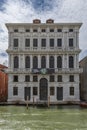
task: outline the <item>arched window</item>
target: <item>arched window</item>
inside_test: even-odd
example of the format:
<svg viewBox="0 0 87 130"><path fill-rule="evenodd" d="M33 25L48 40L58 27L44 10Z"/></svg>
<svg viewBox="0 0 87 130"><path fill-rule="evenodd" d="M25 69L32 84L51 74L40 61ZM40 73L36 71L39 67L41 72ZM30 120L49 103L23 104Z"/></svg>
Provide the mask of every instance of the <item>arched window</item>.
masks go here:
<svg viewBox="0 0 87 130"><path fill-rule="evenodd" d="M63 57L59 56L57 58L57 68L62 68L62 58Z"/></svg>
<svg viewBox="0 0 87 130"><path fill-rule="evenodd" d="M14 68L18 68L19 66L19 60L18 56L15 56L14 59Z"/></svg>
<svg viewBox="0 0 87 130"><path fill-rule="evenodd" d="M25 68L30 68L30 58L31 57L27 56L25 58Z"/></svg>
<svg viewBox="0 0 87 130"><path fill-rule="evenodd" d="M33 58L33 67L34 69L38 68L38 59L35 55Z"/></svg>
<svg viewBox="0 0 87 130"><path fill-rule="evenodd" d="M73 56L69 56L69 68L74 68L74 60Z"/></svg>
<svg viewBox="0 0 87 130"><path fill-rule="evenodd" d="M41 68L46 68L46 58L47 57L43 56L41 58Z"/></svg>
<svg viewBox="0 0 87 130"><path fill-rule="evenodd" d="M52 56L50 56L49 61L49 68L54 68L54 57Z"/></svg>

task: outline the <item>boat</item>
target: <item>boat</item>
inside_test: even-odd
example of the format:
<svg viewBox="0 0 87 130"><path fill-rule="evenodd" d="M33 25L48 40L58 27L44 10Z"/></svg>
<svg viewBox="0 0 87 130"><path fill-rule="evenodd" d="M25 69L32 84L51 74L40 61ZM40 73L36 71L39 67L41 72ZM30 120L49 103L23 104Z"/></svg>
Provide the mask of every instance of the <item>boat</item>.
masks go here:
<svg viewBox="0 0 87 130"><path fill-rule="evenodd" d="M82 107L87 108L87 102L81 102L80 105Z"/></svg>

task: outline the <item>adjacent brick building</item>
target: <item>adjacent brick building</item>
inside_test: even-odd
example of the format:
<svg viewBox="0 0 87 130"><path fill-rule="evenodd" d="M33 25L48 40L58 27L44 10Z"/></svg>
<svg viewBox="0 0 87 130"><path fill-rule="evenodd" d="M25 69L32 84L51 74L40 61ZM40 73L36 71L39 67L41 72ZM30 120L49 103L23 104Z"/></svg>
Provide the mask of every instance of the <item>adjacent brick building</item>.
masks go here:
<svg viewBox="0 0 87 130"><path fill-rule="evenodd" d="M5 69L8 67L5 66L0 64L0 102L2 102L7 101L7 97L8 83L8 77L6 73L5 74Z"/></svg>
<svg viewBox="0 0 87 130"><path fill-rule="evenodd" d="M80 96L81 100L83 100L87 101L87 55L86 57L82 59L79 63L81 68L83 68L83 73L80 74Z"/></svg>

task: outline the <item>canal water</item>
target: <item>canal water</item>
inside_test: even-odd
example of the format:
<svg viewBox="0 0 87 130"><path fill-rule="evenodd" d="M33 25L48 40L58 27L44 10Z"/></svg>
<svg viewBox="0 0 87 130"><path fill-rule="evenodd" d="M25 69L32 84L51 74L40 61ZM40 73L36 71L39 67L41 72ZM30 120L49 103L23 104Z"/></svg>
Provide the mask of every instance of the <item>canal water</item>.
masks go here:
<svg viewBox="0 0 87 130"><path fill-rule="evenodd" d="M49 108L43 108L29 107L27 110L25 106L0 106L0 130L87 130L87 109L82 109L78 107L74 106L64 106L52 107L48 109Z"/></svg>

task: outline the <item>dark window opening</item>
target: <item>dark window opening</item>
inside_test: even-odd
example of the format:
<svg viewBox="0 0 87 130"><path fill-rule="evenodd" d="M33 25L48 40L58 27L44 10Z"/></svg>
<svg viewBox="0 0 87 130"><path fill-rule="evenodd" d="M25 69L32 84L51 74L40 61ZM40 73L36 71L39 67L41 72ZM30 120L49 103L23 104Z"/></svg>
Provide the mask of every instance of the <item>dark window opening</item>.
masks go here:
<svg viewBox="0 0 87 130"><path fill-rule="evenodd" d="M54 57L52 56L50 56L49 61L49 68L54 68Z"/></svg>
<svg viewBox="0 0 87 130"><path fill-rule="evenodd" d="M69 39L69 47L73 47L73 39Z"/></svg>
<svg viewBox="0 0 87 130"><path fill-rule="evenodd" d="M69 32L73 32L73 29L69 29Z"/></svg>
<svg viewBox="0 0 87 130"><path fill-rule="evenodd" d="M33 87L33 95L38 95L38 88L37 87Z"/></svg>
<svg viewBox="0 0 87 130"><path fill-rule="evenodd" d="M25 82L30 82L30 77L31 76L27 75L25 77Z"/></svg>
<svg viewBox="0 0 87 130"><path fill-rule="evenodd" d="M54 80L54 75L50 75L50 82L54 82L55 78Z"/></svg>
<svg viewBox="0 0 87 130"><path fill-rule="evenodd" d="M25 61L25 68L30 68L30 57L28 56L26 56Z"/></svg>
<svg viewBox="0 0 87 130"><path fill-rule="evenodd" d="M36 69L38 68L38 59L35 55L33 58L33 68Z"/></svg>
<svg viewBox="0 0 87 130"><path fill-rule="evenodd" d="M57 81L59 82L62 82L62 75L58 75L57 79L58 77Z"/></svg>
<svg viewBox="0 0 87 130"><path fill-rule="evenodd" d="M18 29L14 29L14 32L18 32Z"/></svg>
<svg viewBox="0 0 87 130"><path fill-rule="evenodd" d="M15 40L14 38L13 47L18 47L18 39L16 38Z"/></svg>
<svg viewBox="0 0 87 130"><path fill-rule="evenodd" d="M62 58L63 57L59 56L57 58L57 68L62 68Z"/></svg>
<svg viewBox="0 0 87 130"><path fill-rule="evenodd" d="M42 29L42 32L46 32L46 29Z"/></svg>
<svg viewBox="0 0 87 130"><path fill-rule="evenodd" d="M14 59L14 68L18 68L19 66L19 61L18 56L15 56Z"/></svg>
<svg viewBox="0 0 87 130"><path fill-rule="evenodd" d="M55 94L55 90L54 87L50 87L50 94L51 96Z"/></svg>
<svg viewBox="0 0 87 130"><path fill-rule="evenodd" d="M30 32L30 29L26 29L26 32Z"/></svg>
<svg viewBox="0 0 87 130"><path fill-rule="evenodd" d="M38 81L38 77L37 76L33 76L33 82L37 82Z"/></svg>
<svg viewBox="0 0 87 130"><path fill-rule="evenodd" d="M42 39L41 42L42 44L41 45L42 47L46 47L46 39Z"/></svg>
<svg viewBox="0 0 87 130"><path fill-rule="evenodd" d="M70 75L69 77L69 81L72 82L74 82L74 75Z"/></svg>
<svg viewBox="0 0 87 130"><path fill-rule="evenodd" d="M13 82L18 82L18 75L14 75L13 78Z"/></svg>
<svg viewBox="0 0 87 130"><path fill-rule="evenodd" d="M37 47L38 45L38 39L33 39L33 47Z"/></svg>
<svg viewBox="0 0 87 130"><path fill-rule="evenodd" d="M46 58L47 57L43 56L41 58L41 68L46 68Z"/></svg>
<svg viewBox="0 0 87 130"><path fill-rule="evenodd" d="M62 47L62 39L57 39L57 45L58 47Z"/></svg>
<svg viewBox="0 0 87 130"><path fill-rule="evenodd" d="M69 56L69 68L74 68L74 60L73 56Z"/></svg>
<svg viewBox="0 0 87 130"><path fill-rule="evenodd" d="M18 87L13 87L13 93L14 97L16 95L18 95Z"/></svg>
<svg viewBox="0 0 87 130"><path fill-rule="evenodd" d="M50 32L54 32L54 29L50 29Z"/></svg>
<svg viewBox="0 0 87 130"><path fill-rule="evenodd" d="M37 32L37 29L33 29L33 32Z"/></svg>
<svg viewBox="0 0 87 130"><path fill-rule="evenodd" d="M30 39L25 39L25 47L30 47Z"/></svg>
<svg viewBox="0 0 87 130"><path fill-rule="evenodd" d="M57 32L62 32L62 29L57 29Z"/></svg>
<svg viewBox="0 0 87 130"><path fill-rule="evenodd" d="M70 87L70 95L72 95L73 97L74 93L74 87Z"/></svg>
<svg viewBox="0 0 87 130"><path fill-rule="evenodd" d="M50 39L50 47L54 47L54 39Z"/></svg>

